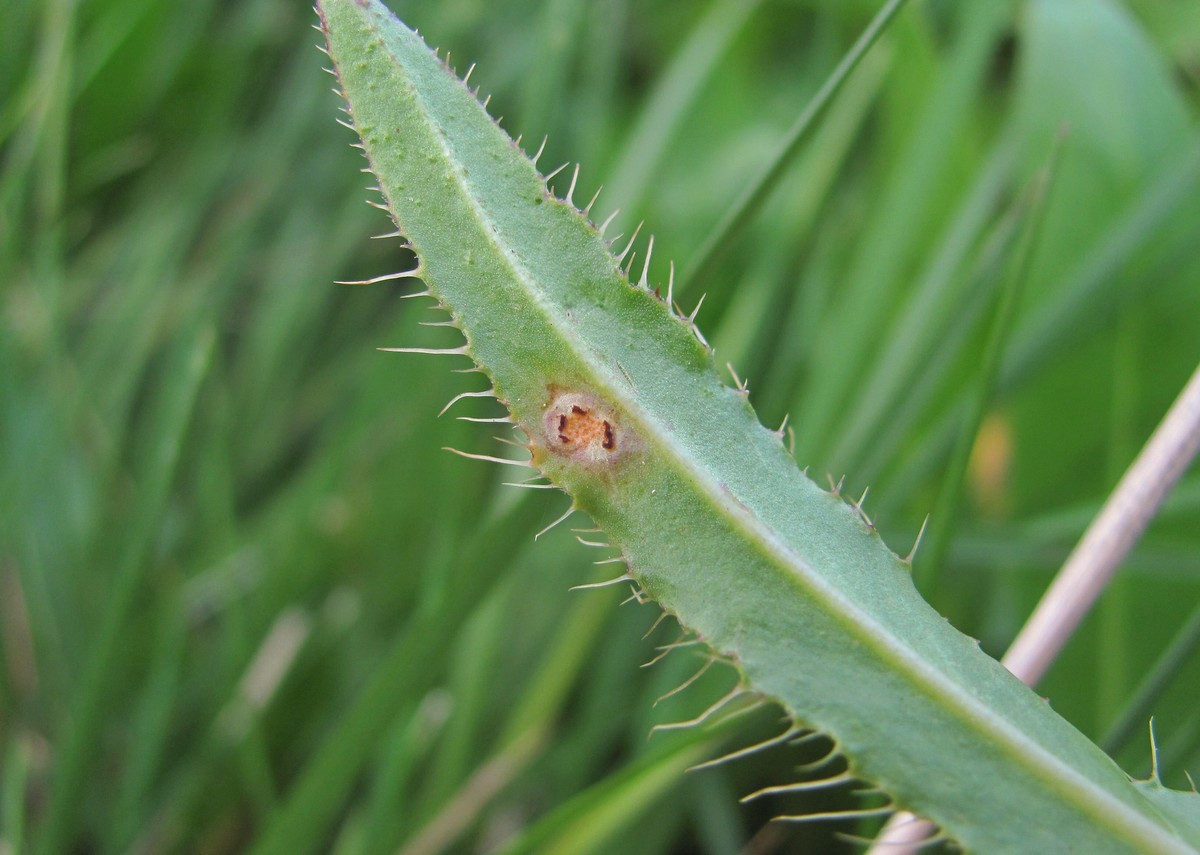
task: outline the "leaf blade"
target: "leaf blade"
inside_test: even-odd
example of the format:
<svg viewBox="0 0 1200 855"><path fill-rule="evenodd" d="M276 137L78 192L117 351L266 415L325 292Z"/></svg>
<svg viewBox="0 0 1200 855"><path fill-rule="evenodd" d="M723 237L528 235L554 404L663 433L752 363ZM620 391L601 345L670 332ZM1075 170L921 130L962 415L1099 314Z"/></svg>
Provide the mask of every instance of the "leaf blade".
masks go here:
<svg viewBox="0 0 1200 855"><path fill-rule="evenodd" d="M331 50L369 158L395 218L423 259L428 287L447 303L467 338L466 350L486 372L529 440L533 462L621 545L637 583L723 654L736 661L754 688L781 702L794 717L834 735L856 773L881 784L899 803L932 817L969 848L1053 847L1065 835L1093 851L1191 851L1132 787L1116 765L919 599L905 567L858 512L801 475L776 435L762 427L740 391L722 385L703 341L648 290L631 286L598 231L575 209L549 195L541 177L467 91L411 32L374 1L328 0L320 5ZM604 422L605 446L578 439ZM1013 815L1037 816L1037 822L1012 828ZM975 792L980 778L993 782L982 799Z"/></svg>

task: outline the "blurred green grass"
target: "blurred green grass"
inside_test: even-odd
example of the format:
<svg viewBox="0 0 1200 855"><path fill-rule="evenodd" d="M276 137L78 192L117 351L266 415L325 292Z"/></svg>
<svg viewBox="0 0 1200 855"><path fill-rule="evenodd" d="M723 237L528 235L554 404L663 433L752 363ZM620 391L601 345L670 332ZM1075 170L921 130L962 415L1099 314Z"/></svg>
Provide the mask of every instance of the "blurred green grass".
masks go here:
<svg viewBox="0 0 1200 855"><path fill-rule="evenodd" d="M568 593L567 587L604 577L567 530L531 538L561 512L562 497L500 487L505 474L437 451L442 445L492 451L486 432L438 410L480 381L435 360L379 355L373 347L433 341L425 309L393 287L347 289L330 285L408 265L382 214L364 205L366 178L336 115L307 6L281 1L11 0L0 46L0 851L23 852L431 852L436 851L711 852L835 851L834 829L770 826L771 806L735 804L754 785L782 780L799 757L785 752L684 776L679 771L724 741L733 747L772 733L769 713L716 733L646 734L653 723L689 717L723 691L726 673L653 707L702 661L681 651L650 670L636 667L675 637L649 607L617 607L619 592ZM925 593L957 626L999 653L1195 364L1200 334L1199 15L1190 3L1038 0L977 8L927 0L908 8L852 78L759 215L679 300L689 308L706 292L701 328L744 378L766 424L791 414L799 463L871 491L868 507L891 546L904 553L939 493L1011 245L1019 197L1067 125L1053 190L958 511L950 520L948 556ZM617 231L647 220L660 258L685 264L876 9L870 2L513 2L413 2L393 7L480 85L511 134L548 142L542 165L581 160L580 200L605 183L596 211L622 208ZM1102 736L1200 599L1200 477L1190 473L1040 691L1086 733ZM1200 663L1189 657L1153 710L1167 779L1200 767L1194 703ZM1129 772L1146 773L1149 741L1135 737L1117 753Z"/></svg>

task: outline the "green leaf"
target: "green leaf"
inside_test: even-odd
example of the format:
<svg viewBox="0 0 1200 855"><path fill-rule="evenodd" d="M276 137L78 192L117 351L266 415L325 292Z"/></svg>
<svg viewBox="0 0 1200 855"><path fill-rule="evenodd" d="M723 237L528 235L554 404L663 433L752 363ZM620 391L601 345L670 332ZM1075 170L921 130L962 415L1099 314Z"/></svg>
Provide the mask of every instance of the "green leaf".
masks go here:
<svg viewBox="0 0 1200 855"><path fill-rule="evenodd" d="M723 386L699 331L654 290L645 267L631 278L599 230L571 202L550 195L544 178L435 54L375 0L323 0L318 10L356 129L391 214L421 259L420 276L466 337L466 345L446 352L471 357L489 378L528 446L531 465L571 496L574 508L590 515L622 551L629 571L615 580L632 582L738 668L743 680L735 692L777 700L797 723L830 734L854 777L876 784L900 807L928 816L968 849L985 852L1022 851L1194 852L1200 843L1193 824L1157 807L1108 757L923 602L912 585L906 564L887 548L861 509L818 487L797 469L777 433L760 426L743 390Z"/></svg>

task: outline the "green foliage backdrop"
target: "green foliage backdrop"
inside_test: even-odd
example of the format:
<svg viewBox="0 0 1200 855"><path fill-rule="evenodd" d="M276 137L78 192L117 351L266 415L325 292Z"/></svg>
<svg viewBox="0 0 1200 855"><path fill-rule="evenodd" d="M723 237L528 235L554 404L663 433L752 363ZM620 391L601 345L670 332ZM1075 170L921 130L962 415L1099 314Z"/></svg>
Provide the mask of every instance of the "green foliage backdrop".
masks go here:
<svg viewBox="0 0 1200 855"><path fill-rule="evenodd" d="M488 434L451 416L496 414L479 401L435 419L452 395L478 386L435 361L376 353L374 346L442 344L400 286L345 289L329 284L406 267L383 214L370 208L317 51L311 10L295 2L11 1L0 41L0 840L16 851L409 851L736 852L840 847L830 829L771 826L769 810L735 800L807 758L786 752L682 776L706 752L771 734L771 715L745 720L738 732L645 735L653 723L688 717L725 689L720 673L652 707L701 662L680 650L650 670L636 667L676 637L667 625L641 640L657 616L612 592L567 592L604 576L567 530L531 537L561 513L562 498L500 487L506 473L437 451L443 445L494 452ZM945 517L945 561L915 568L924 593L954 624L999 653L1197 361L1200 330L1199 8L1154 2L912 3L856 73L763 210L711 265L689 270L706 236L876 9L868 2L506 2L441 1L394 5L482 88L510 133L548 142L542 165L582 161L578 200L605 184L596 210L622 209L616 232L646 219L657 253L689 273L677 299L689 309L706 292L698 322L770 424L791 413L798 462L862 492L885 539L902 554L941 492L1025 188L1067 126L1043 228L959 504ZM1102 740L1146 672L1200 600L1200 479L1190 473L1040 692L1086 733ZM1181 665L1153 710L1168 783L1200 768L1196 659ZM1148 742L1140 730L1115 748L1129 772L1147 772Z"/></svg>

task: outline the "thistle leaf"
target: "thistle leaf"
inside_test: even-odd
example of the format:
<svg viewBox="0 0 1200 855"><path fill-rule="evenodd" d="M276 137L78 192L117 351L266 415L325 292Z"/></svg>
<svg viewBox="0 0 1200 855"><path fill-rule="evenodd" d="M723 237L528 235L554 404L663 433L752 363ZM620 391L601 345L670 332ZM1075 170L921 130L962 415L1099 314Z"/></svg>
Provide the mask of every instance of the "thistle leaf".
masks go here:
<svg viewBox="0 0 1200 855"><path fill-rule="evenodd" d="M848 764L847 777L876 784L891 802L837 815L787 817L798 821L845 818L902 807L928 817L967 849L984 852L1197 852L1196 798L1172 793L1169 802L1134 784L1114 762L923 601L911 582L907 564L885 545L862 510L816 485L798 470L777 433L761 426L743 391L721 383L710 351L692 321L659 296L644 275L632 284L622 264L632 244L616 257L599 229L571 204L552 195L534 164L489 116L473 94L425 44L376 0L320 0L322 27L358 135L395 223L421 259L421 277L467 338L462 349L486 374L528 444L531 465L572 497L572 508L589 514L622 552L629 580L740 670L741 682L730 698L751 694L777 701L798 724L829 734Z"/></svg>

